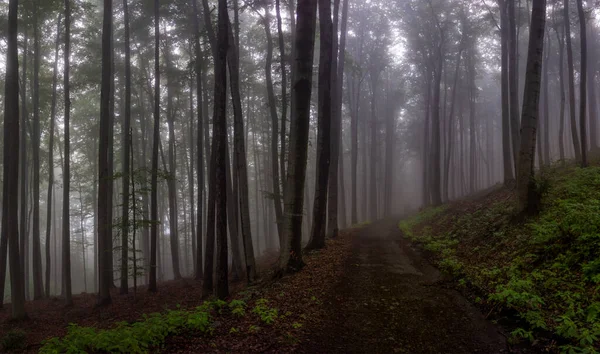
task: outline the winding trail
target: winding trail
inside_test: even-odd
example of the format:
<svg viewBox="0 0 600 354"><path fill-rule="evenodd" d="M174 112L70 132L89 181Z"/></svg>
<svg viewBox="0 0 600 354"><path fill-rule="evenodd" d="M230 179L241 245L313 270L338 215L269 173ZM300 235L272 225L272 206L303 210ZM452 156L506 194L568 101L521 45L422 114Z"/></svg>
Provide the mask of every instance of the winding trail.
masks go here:
<svg viewBox="0 0 600 354"><path fill-rule="evenodd" d="M441 274L401 237L395 219L375 223L364 229L353 241L353 252L346 265L344 274L333 294L324 300L323 306L327 307L328 315L321 319L311 333L311 338L300 345L299 352L308 353L507 353L505 339L500 333L500 329L484 319L480 311L456 291L440 286Z"/></svg>

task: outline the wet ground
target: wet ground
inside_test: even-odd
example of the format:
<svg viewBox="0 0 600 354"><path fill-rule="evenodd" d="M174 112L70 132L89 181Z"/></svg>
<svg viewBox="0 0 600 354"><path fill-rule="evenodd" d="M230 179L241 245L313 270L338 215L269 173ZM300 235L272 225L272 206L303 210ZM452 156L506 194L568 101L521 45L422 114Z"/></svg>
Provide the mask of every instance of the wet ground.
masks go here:
<svg viewBox="0 0 600 354"><path fill-rule="evenodd" d="M479 309L470 303L457 291L444 287L441 274L402 238L394 219L375 223L365 228L353 241L353 252L346 265L342 278L332 294L325 299L323 304L327 309L327 315L318 321L310 339L303 342L298 351L308 353L507 353L506 341L500 329L484 318Z"/></svg>

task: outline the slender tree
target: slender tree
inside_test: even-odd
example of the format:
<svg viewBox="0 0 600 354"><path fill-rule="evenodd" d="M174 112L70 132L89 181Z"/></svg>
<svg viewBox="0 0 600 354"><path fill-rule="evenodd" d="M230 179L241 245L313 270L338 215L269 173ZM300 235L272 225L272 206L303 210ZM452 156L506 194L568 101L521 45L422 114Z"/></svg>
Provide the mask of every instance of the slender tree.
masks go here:
<svg viewBox="0 0 600 354"><path fill-rule="evenodd" d="M53 68L52 89L52 96L50 120L48 152L48 185L47 206L46 227L46 235L45 254L46 258L45 281L45 296L50 298L51 264L51 236L53 204L54 169L54 136L56 115L57 95L58 73L58 61L61 31L62 13L58 16L57 25L57 32L55 44L55 51Z"/></svg>
<svg viewBox="0 0 600 354"><path fill-rule="evenodd" d="M215 169L216 183L216 226L217 248L217 267L216 294L219 299L223 299L229 296L228 275L227 215L226 180L226 172L225 159L227 139L227 121L226 117L227 103L227 68L226 64L228 47L228 32L229 20L227 10L227 0L218 0L218 30L215 69L214 110L213 124L214 128L213 138L216 142L213 153L216 157Z"/></svg>
<svg viewBox="0 0 600 354"><path fill-rule="evenodd" d="M63 192L62 241L62 261L63 293L66 305L70 306L73 302L72 297L71 270L70 239L70 108L71 104L70 97L70 64L71 10L71 0L65 0L65 37L64 60L64 111L64 156L63 179ZM106 10L106 4L110 1L105 0L105 12Z"/></svg>
<svg viewBox="0 0 600 354"><path fill-rule="evenodd" d="M333 50L332 46L333 34L333 28L331 16L331 0L319 0L318 5L320 32L319 72L318 77L318 126L317 157L314 200L313 207L313 219L310 240L306 249L319 249L325 247L325 237L327 196L329 177L330 161L332 146L336 144L336 139L331 139L331 124L332 116L331 93L332 64Z"/></svg>
<svg viewBox="0 0 600 354"><path fill-rule="evenodd" d="M295 63L292 75L292 116L290 128L290 146L288 156L288 164L286 182L285 209L283 227L283 235L280 250L280 269L284 272L295 272L301 269L304 264L302 257L302 222L304 206L304 191L306 172L310 114L310 103L312 88L312 70L315 40L317 0L299 0L297 4L297 16L296 31L294 35L294 51Z"/></svg>
<svg viewBox="0 0 600 354"><path fill-rule="evenodd" d="M129 157L130 143L129 133L131 129L131 67L130 44L130 32L128 2L127 0L123 0L123 6L125 38L125 110L125 114L123 120L122 142L123 146L122 151L123 155L122 164L122 216L121 220L122 224L121 237L121 281L120 294L128 294L128 270L129 214L129 187L130 161ZM134 247L133 254L136 252Z"/></svg>
<svg viewBox="0 0 600 354"><path fill-rule="evenodd" d="M536 132L539 113L539 104L542 68L545 26L546 16L546 0L533 0L526 73L521 124L521 137L517 178L517 190L520 210L526 211L531 208L533 202L532 197L534 162L536 143Z"/></svg>
<svg viewBox="0 0 600 354"><path fill-rule="evenodd" d="M7 43L4 114L3 182L3 200L1 234L3 242L8 241L9 249L9 258L11 286L12 319L24 319L28 317L25 311L25 298L24 281L20 264L18 217L19 151L19 91L17 38L18 34L17 22L18 14L18 0L9 0L9 7L7 33Z"/></svg>
<svg viewBox="0 0 600 354"><path fill-rule="evenodd" d="M154 119L153 136L152 159L151 186L151 218L152 222L151 226L150 243L150 268L149 285L148 290L151 292L157 292L157 249L159 222L158 211L158 156L160 141L160 63L159 59L160 55L160 51L159 8L160 10L159 0L154 0L154 35L155 39L154 58Z"/></svg>
<svg viewBox="0 0 600 354"><path fill-rule="evenodd" d="M564 13L564 27L566 44L569 94L569 101L571 133L576 160L581 163L582 162L581 149L577 128L575 98L575 94L573 54L571 34L570 21L569 0L564 0L564 5L563 9Z"/></svg>
<svg viewBox="0 0 600 354"><path fill-rule="evenodd" d="M112 284L112 259L109 255L113 253L109 240L112 236L111 228L112 224L109 211L110 206L109 201L112 196L109 189L109 185L112 181L110 170L109 157L110 132L112 128L110 124L111 119L110 114L112 70L112 0L104 0L103 28L102 33L102 73L100 109L99 159L98 166L99 170L98 207L98 253L99 283L98 306L106 305L111 303L110 289Z"/></svg>
<svg viewBox="0 0 600 354"><path fill-rule="evenodd" d="M588 167L587 148L587 125L586 120L587 98L587 81L588 77L587 72L588 69L587 64L588 59L587 56L587 35L585 14L582 0L577 0L577 4L580 27L580 42L581 40L580 51L581 55L580 63L581 67L580 74L580 93L579 97L580 111L580 122L581 150L581 167Z"/></svg>

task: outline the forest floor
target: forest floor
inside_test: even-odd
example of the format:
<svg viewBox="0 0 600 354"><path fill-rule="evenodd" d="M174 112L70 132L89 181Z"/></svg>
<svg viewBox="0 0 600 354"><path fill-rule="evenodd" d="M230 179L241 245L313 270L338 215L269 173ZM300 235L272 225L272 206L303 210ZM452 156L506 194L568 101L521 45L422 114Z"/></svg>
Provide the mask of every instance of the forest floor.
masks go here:
<svg viewBox="0 0 600 354"><path fill-rule="evenodd" d="M244 301L248 309L244 316L235 316L225 311L211 314L212 328L210 335L186 331L167 337L165 343L153 351L172 353L235 352L288 353L500 353L507 352L505 340L500 328L485 320L479 310L444 282L444 277L433 267L403 238L395 220L387 220L363 227L342 231L340 239L328 241L327 248L307 255L305 268L297 274L273 281L268 273L263 273L264 282L249 288L238 286L231 298ZM115 294L112 305L102 308L94 308L95 296L90 294L75 297L75 307L65 309L58 300L46 300L27 303L31 321L15 324L6 321L9 309L0 311L0 334L18 328L26 333L26 352L36 352L44 338L65 336L68 323L97 328L110 328L120 321L131 322L140 319L144 313L159 312L175 308L190 309L200 305L201 287L190 279L162 284L158 294L149 294L142 288L136 298ZM268 323L251 308L262 301L277 311L273 323Z"/></svg>
<svg viewBox="0 0 600 354"><path fill-rule="evenodd" d="M431 266L418 250L412 248L409 242L402 237L394 219L375 223L356 234L352 241L352 251L338 284L324 303L328 313L310 330L311 334L298 349L304 353L500 353L507 352L505 339L500 328L485 320L483 315L458 292L445 285L444 278L437 269Z"/></svg>

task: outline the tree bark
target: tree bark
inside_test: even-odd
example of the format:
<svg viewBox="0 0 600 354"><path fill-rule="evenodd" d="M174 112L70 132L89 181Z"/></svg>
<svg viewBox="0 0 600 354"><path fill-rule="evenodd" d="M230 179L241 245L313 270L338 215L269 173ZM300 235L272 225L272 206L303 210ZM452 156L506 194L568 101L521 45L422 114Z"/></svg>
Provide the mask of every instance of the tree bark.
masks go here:
<svg viewBox="0 0 600 354"><path fill-rule="evenodd" d="M203 148L204 142L203 119L203 106L202 97L203 93L202 82L202 64L201 60L199 15L197 5L197 0L192 0L194 13L194 41L195 59L197 102L197 184L198 188L197 209L197 213L196 242L197 248L196 252L195 279L200 281L203 277L203 247L202 243L203 223L204 181L204 159Z"/></svg>
<svg viewBox="0 0 600 354"><path fill-rule="evenodd" d="M544 34L546 15L546 0L533 0L532 9L532 17L529 40L529 44L526 75L521 124L521 139L517 180L517 189L519 204L519 209L523 211L531 211L534 196L532 192L533 184L534 159L536 144L536 132L539 113L539 103L541 80L541 75L543 58Z"/></svg>
<svg viewBox="0 0 600 354"><path fill-rule="evenodd" d="M587 135L586 113L587 103L587 81L588 77L587 72L587 37L585 13L582 0L577 0L577 4L580 27L580 39L581 43L580 48L581 67L580 74L580 94L579 98L580 110L580 120L581 152L581 167L588 167Z"/></svg>
<svg viewBox="0 0 600 354"><path fill-rule="evenodd" d="M2 223L1 227L2 243L8 242L9 254L11 290L12 319L26 319L25 305L24 282L20 264L18 217L19 149L19 109L18 44L17 39L18 31L17 24L18 0L9 0L7 44L4 116L4 125L3 194Z"/></svg>
<svg viewBox="0 0 600 354"><path fill-rule="evenodd" d="M333 53L332 42L334 33L331 17L331 0L318 0L318 6L320 30L320 40L318 86L318 122L317 155L315 189L313 208L313 219L310 240L306 249L320 249L325 247L325 233L327 210L327 197L330 168L330 161L332 150L338 150L334 148L336 140L331 130L332 113L331 94L332 63Z"/></svg>
<svg viewBox="0 0 600 354"><path fill-rule="evenodd" d="M518 0L506 0L508 3L507 9L508 13L508 30L509 34L508 41L508 59L509 83L510 115L510 122L512 143L512 147L515 169L516 170L518 160L519 144L520 139L519 135L520 133L519 129L520 125L519 118L519 101L518 96L519 82L518 69L519 71L518 52L518 40L515 9L515 2Z"/></svg>
<svg viewBox="0 0 600 354"><path fill-rule="evenodd" d="M159 0L154 0L154 35L155 39L154 58L154 114L152 160L151 183L151 212L150 251L150 271L148 292L157 292L157 257L159 220L158 211L158 154L160 142L160 55L160 32L159 28L160 10Z"/></svg>
<svg viewBox="0 0 600 354"><path fill-rule="evenodd" d="M46 262L45 277L45 296L49 298L50 294L51 268L51 251L50 244L52 224L53 199L54 173L54 138L57 98L58 64L58 59L61 34L61 28L62 12L57 19L57 32L55 44L55 51L53 68L52 89L52 96L50 120L48 152L48 182L47 205L45 249ZM2 284L0 281L0 288Z"/></svg>
<svg viewBox="0 0 600 354"><path fill-rule="evenodd" d="M214 114L213 126L214 131L213 138L216 142L213 154L215 158L216 196L216 225L217 247L217 265L216 296L220 299L224 299L229 296L228 275L227 215L226 180L226 166L227 122L226 118L227 104L227 69L226 65L228 45L228 26L229 22L227 10L227 0L218 0L218 31L215 66Z"/></svg>
<svg viewBox="0 0 600 354"><path fill-rule="evenodd" d="M125 39L124 47L125 53L125 112L123 120L122 142L123 146L122 151L122 216L121 220L122 224L121 239L121 283L120 294L128 294L128 256L129 214L129 188L130 180L129 176L130 172L130 161L129 157L130 143L129 133L131 129L131 69L130 46L130 33L128 3L127 0L123 0L123 7ZM135 255L135 244L132 251ZM133 209L133 213L137 212Z"/></svg>
<svg viewBox="0 0 600 354"><path fill-rule="evenodd" d="M110 289L111 285L112 261L110 255L113 251L109 240L112 236L110 213L109 209L111 205L110 184L112 180L112 174L110 170L109 153L111 122L110 114L112 70L112 13L112 0L104 0L104 10L102 40L102 74L100 118L99 157L98 220L98 240L99 284L98 305L106 305L111 302ZM63 220L63 227L69 228L67 223Z"/></svg>
<svg viewBox="0 0 600 354"><path fill-rule="evenodd" d="M559 144L559 148L560 160L564 162L565 156L564 135L565 117L566 95L565 91L564 68L564 32L560 33L559 32L558 28L555 28L557 40L559 45L559 77L560 103L560 107L559 132L558 136Z"/></svg>
<svg viewBox="0 0 600 354"><path fill-rule="evenodd" d="M276 12L278 36L278 42L280 51L281 83L282 96L281 127L281 143L280 164L281 176L285 176L285 164L286 142L286 124L288 107L287 94L287 69L285 51L285 45L282 27L282 22L280 4L280 0L275 0L276 6Z"/></svg>
<svg viewBox="0 0 600 354"><path fill-rule="evenodd" d="M582 162L581 147L578 135L576 117L575 94L574 74L573 55L571 36L570 23L569 4L569 0L564 0L564 19L567 56L567 60L569 92L569 102L571 129L571 133L576 160L580 163Z"/></svg>
<svg viewBox="0 0 600 354"><path fill-rule="evenodd" d="M39 112L40 108L39 81L39 73L40 69L41 53L39 33L39 3L34 10L34 77L33 100L33 132L32 143L33 147L32 151L33 161L33 208L32 231L32 251L33 273L33 282L34 300L43 298L42 264L40 232L40 208L39 204L40 194L40 121Z"/></svg>
<svg viewBox="0 0 600 354"><path fill-rule="evenodd" d="M244 135L244 127L242 105L240 93L239 63L238 59L239 55L237 45L230 44L229 48L230 52L228 58L232 97L234 113L234 141L235 167L238 173L239 200L242 242L244 246L244 257L246 268L247 283L252 283L256 278L256 269L252 239L249 199L249 193L247 165L246 150ZM233 43L233 34L229 25L228 31L229 39L229 43Z"/></svg>
<svg viewBox="0 0 600 354"><path fill-rule="evenodd" d="M265 68L267 88L267 94L269 110L271 118L271 159L273 179L273 198L276 216L276 221L279 237L281 242L281 235L283 234L282 223L283 212L281 203L282 195L280 186L280 182L278 144L278 121L277 106L274 91L272 75L273 45L273 41L270 29L270 23L268 9L263 19L267 41L267 54L265 64Z"/></svg>
<svg viewBox="0 0 600 354"><path fill-rule="evenodd" d="M510 118L511 114L510 108L509 73L509 36L510 36L508 15L507 8L508 10L507 1L513 0L500 0L501 22L501 80L502 124L502 138L504 183L506 184L514 179L513 169L514 165L514 155L511 155L511 132L510 128L511 124Z"/></svg>
<svg viewBox="0 0 600 354"><path fill-rule="evenodd" d="M312 71L315 39L317 0L299 0L297 6L297 26L294 41L294 52L295 62L292 76L293 80L292 87L292 116L290 128L290 144L286 182L285 209L283 227L283 234L280 251L279 267L282 272L295 272L301 269L304 264L302 257L302 225L307 156L310 114L310 103L312 88Z"/></svg>

